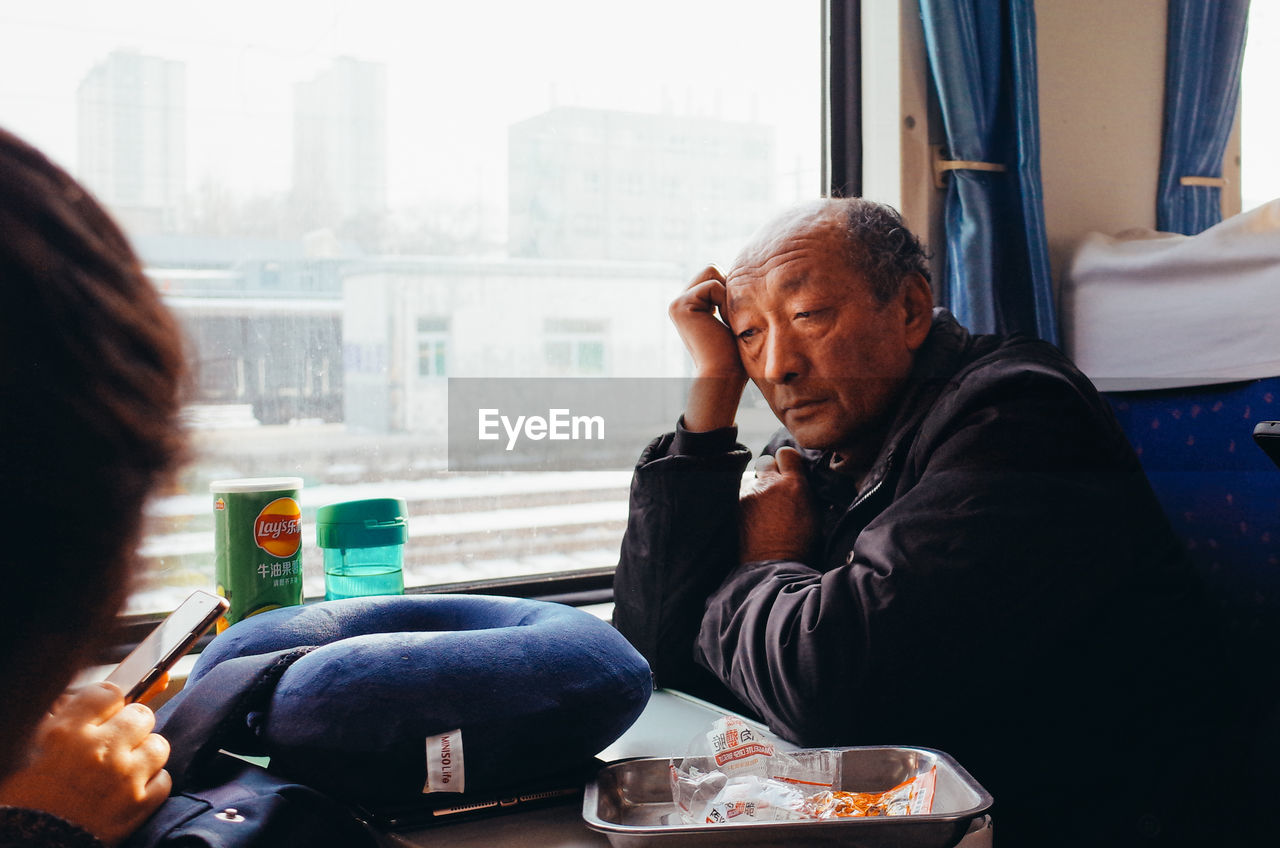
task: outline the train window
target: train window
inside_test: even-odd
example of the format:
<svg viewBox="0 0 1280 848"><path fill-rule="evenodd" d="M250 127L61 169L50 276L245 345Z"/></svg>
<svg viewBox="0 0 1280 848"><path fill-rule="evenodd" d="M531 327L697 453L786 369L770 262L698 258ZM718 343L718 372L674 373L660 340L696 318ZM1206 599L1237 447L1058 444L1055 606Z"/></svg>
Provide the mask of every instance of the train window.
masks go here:
<svg viewBox="0 0 1280 848"><path fill-rule="evenodd" d="M45 150L97 193L130 233L148 271L186 327L198 381L188 414L197 455L176 489L153 504L141 553L147 570L128 611L159 612L213 578L211 479L292 474L304 478L304 528L319 505L361 496L404 496L410 510L405 582L415 587L613 566L625 521L629 461L553 473L536 467L464 472L449 467L448 385L458 378L611 379L684 376L688 361L666 317L666 305L691 274L711 260L723 262L772 211L820 192L820 3L652 0L641 7L576 0L483 3L322 0L190 4L148 0L48 0L0 11L0 123ZM318 552L304 530L306 593L322 594Z"/></svg>
<svg viewBox="0 0 1280 848"><path fill-rule="evenodd" d="M1274 153L1280 146L1280 115L1274 107L1274 81L1280 74L1280 59L1274 47L1280 41L1280 5L1273 3L1254 3L1250 6L1246 46L1243 61L1241 107L1241 196L1242 210L1248 210L1280 197L1280 161Z"/></svg>

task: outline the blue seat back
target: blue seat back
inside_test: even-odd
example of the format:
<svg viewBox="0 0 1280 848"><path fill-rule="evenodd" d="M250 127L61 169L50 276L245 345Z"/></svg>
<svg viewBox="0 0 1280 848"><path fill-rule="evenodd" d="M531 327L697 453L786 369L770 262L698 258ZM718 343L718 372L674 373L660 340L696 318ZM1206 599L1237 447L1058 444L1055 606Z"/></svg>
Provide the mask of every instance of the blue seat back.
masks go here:
<svg viewBox="0 0 1280 848"><path fill-rule="evenodd" d="M1107 395L1119 422L1129 438L1176 533L1184 540L1191 558L1223 613L1231 650L1249 677L1280 675L1280 489L1280 471L1252 439L1252 430L1259 421L1280 419L1280 381L1280 377L1245 382L1171 390L1113 393Z"/></svg>

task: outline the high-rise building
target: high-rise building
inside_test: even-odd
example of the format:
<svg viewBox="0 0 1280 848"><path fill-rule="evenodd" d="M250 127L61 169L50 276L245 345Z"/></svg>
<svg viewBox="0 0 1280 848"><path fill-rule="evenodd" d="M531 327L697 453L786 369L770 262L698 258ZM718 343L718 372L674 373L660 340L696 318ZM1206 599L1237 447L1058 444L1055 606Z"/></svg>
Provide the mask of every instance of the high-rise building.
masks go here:
<svg viewBox="0 0 1280 848"><path fill-rule="evenodd" d="M561 106L509 127L509 244L513 256L566 259L661 260L682 263L705 262L739 246L772 211L775 174L773 128L765 125L703 117L637 113Z"/></svg>
<svg viewBox="0 0 1280 848"><path fill-rule="evenodd" d="M385 66L342 56L311 80L294 85L294 194L311 226L337 228L354 217L384 212L387 204L387 90Z"/></svg>
<svg viewBox="0 0 1280 848"><path fill-rule="evenodd" d="M134 231L159 231L173 228L180 213L186 181L186 110L185 65L181 62L117 49L91 69L77 89L79 177Z"/></svg>

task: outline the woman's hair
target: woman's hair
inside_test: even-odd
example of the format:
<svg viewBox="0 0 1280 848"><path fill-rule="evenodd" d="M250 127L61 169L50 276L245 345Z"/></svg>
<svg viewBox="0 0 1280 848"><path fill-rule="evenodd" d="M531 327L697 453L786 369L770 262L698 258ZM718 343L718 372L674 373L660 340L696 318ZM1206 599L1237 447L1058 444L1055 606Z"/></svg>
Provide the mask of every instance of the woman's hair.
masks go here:
<svg viewBox="0 0 1280 848"><path fill-rule="evenodd" d="M185 382L181 334L118 226L84 188L36 149L0 129L0 698L0 732L6 736L23 729L4 719L13 717L14 701L30 699L33 693L14 688L26 684L57 692L107 635L128 591L147 496L166 481L183 457L185 441L178 418ZM0 751L0 774L11 766Z"/></svg>

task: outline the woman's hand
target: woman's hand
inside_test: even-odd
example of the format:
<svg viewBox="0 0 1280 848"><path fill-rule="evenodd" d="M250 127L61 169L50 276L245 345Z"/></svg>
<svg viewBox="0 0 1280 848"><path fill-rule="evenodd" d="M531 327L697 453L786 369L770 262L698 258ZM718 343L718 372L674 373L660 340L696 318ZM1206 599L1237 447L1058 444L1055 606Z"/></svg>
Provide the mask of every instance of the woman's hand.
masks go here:
<svg viewBox="0 0 1280 848"><path fill-rule="evenodd" d="M151 732L156 722L153 711L139 703L126 704L119 688L109 683L96 683L74 691L59 700L37 730L26 765L0 784L0 804L42 810L74 823L110 845L119 843L145 821L169 795L172 780L164 768L170 749L166 739Z"/></svg>

